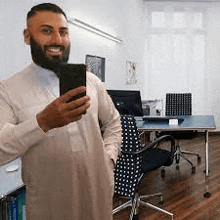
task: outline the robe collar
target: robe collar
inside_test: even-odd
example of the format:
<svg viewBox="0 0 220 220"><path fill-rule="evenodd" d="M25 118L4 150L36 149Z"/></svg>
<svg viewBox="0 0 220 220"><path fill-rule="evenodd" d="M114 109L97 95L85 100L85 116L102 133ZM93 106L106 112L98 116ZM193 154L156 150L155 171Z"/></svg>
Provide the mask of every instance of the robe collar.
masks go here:
<svg viewBox="0 0 220 220"><path fill-rule="evenodd" d="M40 84L48 89L51 94L57 98L60 96L59 81L59 79L56 74L52 71L41 67L34 63L31 64L31 68L35 73L38 78L39 78Z"/></svg>

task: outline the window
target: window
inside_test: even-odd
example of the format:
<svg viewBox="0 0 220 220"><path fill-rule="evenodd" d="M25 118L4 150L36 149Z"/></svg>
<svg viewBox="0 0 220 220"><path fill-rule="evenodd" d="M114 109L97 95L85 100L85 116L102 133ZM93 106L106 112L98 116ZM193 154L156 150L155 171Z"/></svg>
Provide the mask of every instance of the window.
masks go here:
<svg viewBox="0 0 220 220"><path fill-rule="evenodd" d="M199 113L203 107L203 102L200 101L203 97L203 88L205 85L205 60L206 33L204 27L204 14L202 10L200 11L190 8L178 7L176 8L169 5L168 7L165 6L162 11L161 9L149 8L149 24L148 22L145 50L146 51L145 60L147 61L146 70L148 74L148 80L146 88L148 88L147 92L149 99L161 99L165 100L165 94L172 92L178 93L179 92L191 92L193 95L193 113Z"/></svg>

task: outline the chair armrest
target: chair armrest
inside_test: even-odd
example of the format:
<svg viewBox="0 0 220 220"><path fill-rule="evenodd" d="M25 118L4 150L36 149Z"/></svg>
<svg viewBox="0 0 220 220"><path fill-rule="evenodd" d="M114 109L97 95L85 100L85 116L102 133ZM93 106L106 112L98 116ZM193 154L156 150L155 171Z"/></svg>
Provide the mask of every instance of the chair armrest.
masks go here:
<svg viewBox="0 0 220 220"><path fill-rule="evenodd" d="M171 151L172 155L175 153L176 149L176 143L174 138L170 135L164 135L160 137L153 141L149 144L142 148L141 150L133 152L122 151L122 153L136 155L140 154L144 152L148 149L150 148L154 148L156 145L165 140L171 141Z"/></svg>

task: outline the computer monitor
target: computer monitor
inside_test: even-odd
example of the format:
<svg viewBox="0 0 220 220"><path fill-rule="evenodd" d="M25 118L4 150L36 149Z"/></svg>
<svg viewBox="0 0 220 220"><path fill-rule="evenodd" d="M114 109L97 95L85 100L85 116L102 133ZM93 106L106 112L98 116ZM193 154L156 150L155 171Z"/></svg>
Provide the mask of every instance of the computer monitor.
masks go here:
<svg viewBox="0 0 220 220"><path fill-rule="evenodd" d="M107 90L108 93L111 97L114 103L116 108L119 112L120 114L125 115L123 114L128 114L136 116L143 116L143 112L141 98L140 91L124 90Z"/></svg>

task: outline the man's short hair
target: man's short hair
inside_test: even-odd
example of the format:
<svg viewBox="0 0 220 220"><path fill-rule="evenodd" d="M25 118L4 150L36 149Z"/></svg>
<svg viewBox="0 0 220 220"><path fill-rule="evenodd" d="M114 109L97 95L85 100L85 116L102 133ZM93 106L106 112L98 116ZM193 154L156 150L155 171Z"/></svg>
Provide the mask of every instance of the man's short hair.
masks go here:
<svg viewBox="0 0 220 220"><path fill-rule="evenodd" d="M31 8L32 9L28 12L27 17L27 21L38 12L41 11L49 11L51 12L63 14L67 20L67 17L64 11L58 6L54 4L50 3L41 3L43 4L39 4Z"/></svg>

